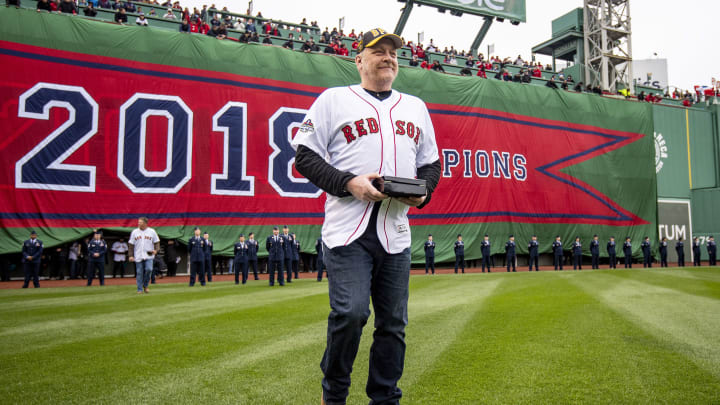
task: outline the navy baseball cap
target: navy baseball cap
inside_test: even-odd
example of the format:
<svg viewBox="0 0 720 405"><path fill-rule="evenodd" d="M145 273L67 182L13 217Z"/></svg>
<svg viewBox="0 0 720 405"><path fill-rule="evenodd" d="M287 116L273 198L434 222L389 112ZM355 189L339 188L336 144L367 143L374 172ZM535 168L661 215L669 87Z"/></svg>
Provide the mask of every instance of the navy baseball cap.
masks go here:
<svg viewBox="0 0 720 405"><path fill-rule="evenodd" d="M432 236L432 234L428 234L428 236Z"/></svg>
<svg viewBox="0 0 720 405"><path fill-rule="evenodd" d="M275 227L274 225L273 230L279 230L279 229L276 225Z"/></svg>
<svg viewBox="0 0 720 405"><path fill-rule="evenodd" d="M195 226L197 227L194 228L194 232L196 230L200 230L200 227Z"/></svg>
<svg viewBox="0 0 720 405"><path fill-rule="evenodd" d="M483 235L486 237L489 237L489 235L487 234Z"/></svg>
<svg viewBox="0 0 720 405"><path fill-rule="evenodd" d="M511 238L515 236L512 234L509 235L510 239Z"/></svg>
<svg viewBox="0 0 720 405"><path fill-rule="evenodd" d="M101 235L103 234L102 230L96 230L94 233L94 234Z"/></svg>
<svg viewBox="0 0 720 405"><path fill-rule="evenodd" d="M36 231L35 230L31 230L30 233L30 235L37 235Z"/></svg>
<svg viewBox="0 0 720 405"><path fill-rule="evenodd" d="M403 42L402 38L395 34L386 32L386 31L380 28L376 28L367 31L363 35L358 43L357 52L362 52L365 48L374 46L379 41L384 38L391 39L396 49L403 47Z"/></svg>
<svg viewBox="0 0 720 405"><path fill-rule="evenodd" d="M244 234L241 233L239 236L240 237L244 237Z"/></svg>
<svg viewBox="0 0 720 405"><path fill-rule="evenodd" d="M463 235L459 234L458 233L457 237L461 237Z"/></svg>

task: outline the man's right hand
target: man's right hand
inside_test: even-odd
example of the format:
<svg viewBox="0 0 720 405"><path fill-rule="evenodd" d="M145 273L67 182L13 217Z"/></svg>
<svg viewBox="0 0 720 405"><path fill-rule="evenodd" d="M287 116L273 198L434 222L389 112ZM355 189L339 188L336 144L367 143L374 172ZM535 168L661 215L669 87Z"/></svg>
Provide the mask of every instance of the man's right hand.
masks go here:
<svg viewBox="0 0 720 405"><path fill-rule="evenodd" d="M352 194L354 198L364 201L369 201L373 202L382 200L388 198L388 196L382 193L375 188L372 183L373 180L381 177L379 173L369 173L371 174L358 175L351 179L346 185L346 190Z"/></svg>
<svg viewBox="0 0 720 405"><path fill-rule="evenodd" d="M130 262L134 262L134 257L132 256L130 256L129 259Z"/></svg>

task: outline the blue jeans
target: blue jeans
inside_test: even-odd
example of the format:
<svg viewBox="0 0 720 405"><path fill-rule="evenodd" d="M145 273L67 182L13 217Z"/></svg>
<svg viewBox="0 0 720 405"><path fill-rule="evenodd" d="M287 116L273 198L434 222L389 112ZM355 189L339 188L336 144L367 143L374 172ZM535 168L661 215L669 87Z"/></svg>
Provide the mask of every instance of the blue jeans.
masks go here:
<svg viewBox="0 0 720 405"><path fill-rule="evenodd" d="M139 262L135 262L136 270L136 277L137 291L142 292L144 288L147 288L148 286L153 268L153 259L147 259Z"/></svg>
<svg viewBox="0 0 720 405"><path fill-rule="evenodd" d="M324 375L322 383L324 398L328 405L345 404L351 380L350 376L363 329L370 314L370 297L375 311L375 328L370 354L369 371L366 392L372 404L398 404L403 392L396 385L403 372L405 353L405 328L408 322L407 307L409 290L410 256L409 248L398 254L387 254L377 239L373 226L368 226L373 229L351 244L330 249L324 245L324 262L327 267L331 311L328 318L327 345L321 364Z"/></svg>

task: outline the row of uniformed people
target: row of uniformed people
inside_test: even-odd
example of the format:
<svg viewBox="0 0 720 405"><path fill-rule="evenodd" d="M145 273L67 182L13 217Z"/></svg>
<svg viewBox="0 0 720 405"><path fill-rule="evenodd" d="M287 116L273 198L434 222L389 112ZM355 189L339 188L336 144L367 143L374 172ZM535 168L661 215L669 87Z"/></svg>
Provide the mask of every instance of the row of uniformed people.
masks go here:
<svg viewBox="0 0 720 405"><path fill-rule="evenodd" d="M434 261L436 244L431 233L424 245L425 259L425 272L435 274L435 269ZM510 235L505 244L506 264L507 272L516 272L516 244L514 235ZM561 236L557 235L551 246L553 254L553 264L555 270L563 270L564 250ZM458 234L454 244L455 262L455 274L459 269L464 273L465 267L464 250L465 246L461 234ZM489 239L489 235L485 234L481 242L482 266L482 272L491 271L491 243ZM529 270L532 271L533 267L538 271L539 253L539 243L536 235L532 235L531 239L528 243L529 261ZM579 235L570 246L573 259L573 270L582 270L583 245ZM592 269L599 269L600 245L598 235L594 235L589 244L592 261ZM649 237L645 237L640 247L643 253L643 267L652 267L652 244ZM606 244L606 248L609 258L610 268L616 268L617 262L617 254L615 237L611 237ZM625 268L632 268L632 243L630 237L626 237L622 247ZM716 266L717 246L713 236L709 236L707 243L707 249L710 266ZM693 252L694 264L697 266L701 265L701 251L699 242L696 236L693 241ZM660 244L659 249L661 260L661 267L667 267L667 238L663 238ZM678 257L678 266L684 266L684 244L680 238L675 247Z"/></svg>

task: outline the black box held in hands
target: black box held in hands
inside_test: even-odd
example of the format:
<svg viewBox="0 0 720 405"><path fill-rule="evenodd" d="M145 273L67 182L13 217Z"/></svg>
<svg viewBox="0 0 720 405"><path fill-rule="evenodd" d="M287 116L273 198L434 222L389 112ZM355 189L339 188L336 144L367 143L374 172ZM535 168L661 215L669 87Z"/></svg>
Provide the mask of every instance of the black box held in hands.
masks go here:
<svg viewBox="0 0 720 405"><path fill-rule="evenodd" d="M384 176L374 180L373 185L381 192L391 197L422 197L426 195L426 180L422 179L416 179L388 176Z"/></svg>

